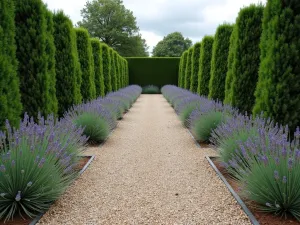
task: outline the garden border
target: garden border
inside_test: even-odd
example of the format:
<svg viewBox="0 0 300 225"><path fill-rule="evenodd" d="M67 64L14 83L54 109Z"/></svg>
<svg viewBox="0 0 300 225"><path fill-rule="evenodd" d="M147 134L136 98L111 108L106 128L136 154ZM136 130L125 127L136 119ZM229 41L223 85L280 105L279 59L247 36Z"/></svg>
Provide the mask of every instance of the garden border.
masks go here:
<svg viewBox="0 0 300 225"><path fill-rule="evenodd" d="M215 165L213 161L210 159L215 159L219 157L213 157L205 156L205 157L208 161L210 165L215 171L219 177L223 182L226 186L229 191L230 191L232 195L245 213L248 217L250 221L253 225L260 225L256 218L255 217L248 208L239 196L234 190L231 186L227 181L226 179L218 169Z"/></svg>

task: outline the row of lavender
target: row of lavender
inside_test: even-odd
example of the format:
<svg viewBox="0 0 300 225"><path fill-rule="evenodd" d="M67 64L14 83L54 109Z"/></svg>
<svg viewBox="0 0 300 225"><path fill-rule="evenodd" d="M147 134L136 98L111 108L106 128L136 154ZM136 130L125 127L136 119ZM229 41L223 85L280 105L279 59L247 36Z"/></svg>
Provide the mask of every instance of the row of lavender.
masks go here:
<svg viewBox="0 0 300 225"><path fill-rule="evenodd" d="M203 142L210 142L214 144L220 155L221 162L230 174L237 182L239 186L241 195L246 199L256 203L260 210L286 216L289 214L293 215L297 220L300 220L300 134L299 126L296 130L291 141L288 134L288 127L281 126L269 119L266 119L261 116L253 117L247 114L243 115L230 106L206 98L192 93L189 91L175 86L167 85L162 88L163 95L174 108L184 124L189 128L197 140Z"/></svg>
<svg viewBox="0 0 300 225"><path fill-rule="evenodd" d="M33 217L47 209L53 201L57 199L66 189L71 182L77 177L79 157L85 149L87 141L100 142L106 139L112 129L116 126L117 120L121 118L124 112L128 110L141 93L142 89L138 86L133 85L109 94L104 98L99 98L87 103L74 106L58 121L53 115L49 115L46 120L40 115L36 123L26 114L18 129L12 128L7 120L6 126L6 132L0 132L0 218L11 219L17 214L25 216Z"/></svg>

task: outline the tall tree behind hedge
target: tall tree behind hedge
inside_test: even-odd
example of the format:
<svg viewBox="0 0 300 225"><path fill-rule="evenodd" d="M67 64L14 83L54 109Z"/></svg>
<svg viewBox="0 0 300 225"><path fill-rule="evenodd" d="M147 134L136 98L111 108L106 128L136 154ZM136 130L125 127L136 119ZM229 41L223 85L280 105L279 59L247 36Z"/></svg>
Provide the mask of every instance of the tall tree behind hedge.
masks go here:
<svg viewBox="0 0 300 225"><path fill-rule="evenodd" d="M95 78L93 57L91 44L89 35L87 30L82 28L75 28L76 36L77 48L82 74L81 93L84 101L85 100L90 100L95 98L96 96L95 81L94 83Z"/></svg>
<svg viewBox="0 0 300 225"><path fill-rule="evenodd" d="M225 92L225 85L226 75L228 68L228 57L230 42L230 38L233 30L233 26L229 24L223 24L218 27L215 36L213 47L211 66L211 75L209 83L209 98L222 101L224 100Z"/></svg>
<svg viewBox="0 0 300 225"><path fill-rule="evenodd" d="M16 28L17 58L19 62L18 70L18 74L20 81L21 98L24 110L26 112L31 116L37 117L39 111L42 115L47 115L52 112L51 106L52 106L50 94L50 77L48 71L48 63L47 61L48 57L46 52L47 38L47 23L45 14L44 3L40 0L29 0L23 1L15 0L16 12L15 20Z"/></svg>
<svg viewBox="0 0 300 225"><path fill-rule="evenodd" d="M185 51L182 56L183 57L182 64L181 79L181 88L184 88L185 86L185 77L187 65L188 55L188 51Z"/></svg>
<svg viewBox="0 0 300 225"><path fill-rule="evenodd" d="M19 90L19 80L17 74L16 44L15 41L14 6L13 1L9 0L2 0L0 3L0 106L0 128L4 128L3 127L7 118L13 126L18 126L22 109L21 98Z"/></svg>
<svg viewBox="0 0 300 225"><path fill-rule="evenodd" d="M91 42L93 55L94 65L95 76L95 80L96 96L103 96L105 95L104 90L104 82L103 71L103 67L101 57L101 45L99 39L94 38L90 40L92 41Z"/></svg>
<svg viewBox="0 0 300 225"><path fill-rule="evenodd" d="M200 42L199 42L195 44L193 48L192 59L192 71L190 87L190 91L194 92L195 93L197 92L198 84L198 77L200 62L201 44Z"/></svg>
<svg viewBox="0 0 300 225"><path fill-rule="evenodd" d="M117 53L112 49L110 47L110 51L112 62L111 73L111 77L112 87L113 91L117 91L118 87L117 88L118 83L117 78L117 67L116 69L117 65L116 58Z"/></svg>
<svg viewBox="0 0 300 225"><path fill-rule="evenodd" d="M264 13L262 37L260 46L261 50L261 62L259 70L259 76L257 88L255 94L256 98L255 105L253 112L257 114L264 110L265 115L270 117L283 124L288 124L293 131L296 126L300 125L300 76L300 27L300 6L299 1L268 0Z"/></svg>
<svg viewBox="0 0 300 225"><path fill-rule="evenodd" d="M101 50L102 58L101 56L103 68L104 86L105 86L104 91L105 89L105 94L106 94L112 91L111 78L111 73L110 75L111 69L111 58L109 52L109 48L106 44L102 43L101 44Z"/></svg>
<svg viewBox="0 0 300 225"><path fill-rule="evenodd" d="M53 16L52 12L47 9L46 5L45 5L46 27L47 25L46 32L47 30L46 41L46 50L48 67L49 83L49 96L51 100L49 103L50 104L49 106L52 112L56 115L58 111L58 101L56 95L56 73L55 58L55 54L56 50L54 42L54 27Z"/></svg>
<svg viewBox="0 0 300 225"><path fill-rule="evenodd" d="M190 48L188 51L187 62L185 74L185 84L184 88L189 90L190 89L190 85L192 73L192 60L193 48Z"/></svg>
<svg viewBox="0 0 300 225"><path fill-rule="evenodd" d="M201 95L208 96L209 92L209 84L211 68L212 50L213 45L214 41L214 37L212 36L205 36L202 41L201 47L200 62L200 66L198 78L198 86L197 93Z"/></svg>
<svg viewBox="0 0 300 225"><path fill-rule="evenodd" d="M82 100L80 88L81 82L81 72L76 45L76 36L71 20L61 11L59 11L54 14L53 18L54 24L54 41L56 49L55 57L56 65L56 93L58 101L58 113L61 117L65 111L74 104L79 104Z"/></svg>
<svg viewBox="0 0 300 225"><path fill-rule="evenodd" d="M255 100L254 94L258 78L258 73L260 61L260 50L259 45L262 32L262 20L264 7L261 5L252 5L241 10L237 19L236 24L238 30L238 34L237 43L235 50L236 51L234 60L232 68L232 72L231 97L231 104L239 109L243 112L252 112L253 107Z"/></svg>

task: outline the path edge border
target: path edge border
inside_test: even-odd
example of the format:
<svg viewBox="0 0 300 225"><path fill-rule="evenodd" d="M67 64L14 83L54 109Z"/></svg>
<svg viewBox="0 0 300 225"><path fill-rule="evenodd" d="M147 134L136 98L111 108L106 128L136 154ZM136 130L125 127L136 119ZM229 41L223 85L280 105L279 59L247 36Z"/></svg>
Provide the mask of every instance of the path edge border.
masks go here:
<svg viewBox="0 0 300 225"><path fill-rule="evenodd" d="M215 159L219 157L213 157L205 156L205 157L208 161L210 165L215 171L219 177L221 179L237 202L241 207L244 212L248 217L250 221L253 225L260 225L256 218L255 217L251 212L243 201L227 181L226 179L218 169L215 165L212 159Z"/></svg>

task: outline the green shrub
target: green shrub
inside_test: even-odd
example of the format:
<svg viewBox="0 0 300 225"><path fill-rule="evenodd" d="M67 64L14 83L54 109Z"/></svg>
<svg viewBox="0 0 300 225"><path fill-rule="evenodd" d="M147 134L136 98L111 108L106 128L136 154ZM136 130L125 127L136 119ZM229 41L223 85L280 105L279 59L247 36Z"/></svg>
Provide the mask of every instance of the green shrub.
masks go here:
<svg viewBox="0 0 300 225"><path fill-rule="evenodd" d="M103 68L104 84L105 88L104 89L106 94L112 91L111 76L110 71L111 73L111 58L109 52L109 48L106 44L102 43L101 44L102 62Z"/></svg>
<svg viewBox="0 0 300 225"><path fill-rule="evenodd" d="M110 128L106 120L105 119L100 117L99 115L91 113L83 113L77 117L75 122L76 126L85 128L83 133L88 137L89 137L89 142L94 143L100 143L104 141L108 136L110 132Z"/></svg>
<svg viewBox="0 0 300 225"><path fill-rule="evenodd" d="M83 100L87 101L88 100L94 99L96 97L95 80L94 66L92 49L91 44L90 38L87 30L83 28L77 28L75 29L76 37L77 49L79 58L80 66L82 73L81 93Z"/></svg>
<svg viewBox="0 0 300 225"><path fill-rule="evenodd" d="M190 88L191 79L192 73L192 62L193 48L190 48L188 51L187 62L185 74L185 84L184 88L189 90Z"/></svg>
<svg viewBox="0 0 300 225"><path fill-rule="evenodd" d="M225 83L226 75L228 68L228 58L230 41L230 37L232 33L233 26L229 24L223 24L218 27L215 36L212 53L211 70L211 75L209 83L209 93L208 97L217 100L223 101L225 93Z"/></svg>
<svg viewBox="0 0 300 225"><path fill-rule="evenodd" d="M47 41L47 30L46 11L43 2L40 0L28 0L26 1L15 1L15 14L16 36L17 51L16 54L19 64L18 69L18 74L20 81L21 99L24 112L28 112L28 114L37 118L38 112L42 112L42 115L47 115L52 112L51 106L53 106L52 100L50 94L50 84L51 86L50 75L48 69L48 56L46 51Z"/></svg>
<svg viewBox="0 0 300 225"><path fill-rule="evenodd" d="M111 77L112 89L113 91L117 91L118 87L117 74L117 62L116 58L117 54L114 50L110 48L110 50L109 50L112 61L111 72Z"/></svg>
<svg viewBox="0 0 300 225"><path fill-rule="evenodd" d="M177 85L178 79L178 74L179 62L180 58L155 57L146 57L142 58L134 57L129 57L131 58L126 58L128 62L128 67L126 65L126 73L125 86L129 85L128 84L128 74L127 72L129 67L130 75L130 84L137 84L141 86L145 86L151 84L155 85L160 87L166 84L172 84Z"/></svg>
<svg viewBox="0 0 300 225"><path fill-rule="evenodd" d="M299 1L268 0L264 13L263 22L263 28L260 46L261 50L259 73L259 77L257 87L255 94L256 99L253 111L255 115L264 110L265 115L270 117L282 124L288 124L293 131L297 125L300 125L300 96L300 71L299 67L300 57L300 44L299 40L300 34L300 18Z"/></svg>
<svg viewBox="0 0 300 225"><path fill-rule="evenodd" d="M206 114L202 115L201 116L194 124L192 129L197 141L204 142L208 142L211 136L212 131L220 124L225 121L225 116L224 118L223 112L215 111L213 111Z"/></svg>
<svg viewBox="0 0 300 225"><path fill-rule="evenodd" d="M71 20L61 11L57 11L53 16L54 26L54 41L56 49L55 55L56 75L56 92L58 103L58 113L61 117L65 111L74 104L79 104L82 99L80 90L81 80L81 72L76 45L76 37Z"/></svg>
<svg viewBox="0 0 300 225"><path fill-rule="evenodd" d="M93 56L94 66L95 75L95 79L96 97L101 96L103 97L105 95L104 90L104 82L103 71L103 67L101 57L101 45L99 39L93 38L91 41Z"/></svg>
<svg viewBox="0 0 300 225"><path fill-rule="evenodd" d="M17 75L17 67L16 50L15 35L14 12L14 2L10 0L2 0L0 3L0 103L1 107L0 116L0 129L2 129L5 123L5 120L8 119L12 125L17 126L19 122L22 109L21 98L19 88L19 79Z"/></svg>
<svg viewBox="0 0 300 225"><path fill-rule="evenodd" d="M159 87L158 87L154 85L148 85L142 88L142 94L160 94L160 90Z"/></svg>
<svg viewBox="0 0 300 225"><path fill-rule="evenodd" d="M184 88L185 86L185 77L187 66L186 68L187 64L188 56L188 51L185 51L182 55L182 63L181 67L182 67L180 78L181 76L181 86L179 87Z"/></svg>
<svg viewBox="0 0 300 225"><path fill-rule="evenodd" d="M200 65L200 67L198 77L198 84L197 93L201 95L208 96L209 92L209 84L211 68L212 50L214 39L212 36L205 36L202 41L201 46Z"/></svg>
<svg viewBox="0 0 300 225"><path fill-rule="evenodd" d="M188 121L189 118L192 112L195 108L200 107L200 103L198 102L192 102L191 104L187 105L187 107L183 109L183 110L180 114L179 116L181 121L182 121L183 125L185 125L187 127L189 126Z"/></svg>
<svg viewBox="0 0 300 225"><path fill-rule="evenodd" d="M264 6L260 5L252 5L245 8L240 11L236 23L238 36L237 37L237 43L235 47L235 57L233 61L232 70L232 74L231 95L231 105L238 108L243 112L252 112L253 107L255 100L254 94L258 78L258 73L260 61L260 51L259 46L262 30L262 21Z"/></svg>
<svg viewBox="0 0 300 225"><path fill-rule="evenodd" d="M195 44L193 48L192 61L192 73L190 87L190 91L194 93L198 92L197 91L198 85L198 77L200 62L201 44L200 42L199 42Z"/></svg>

